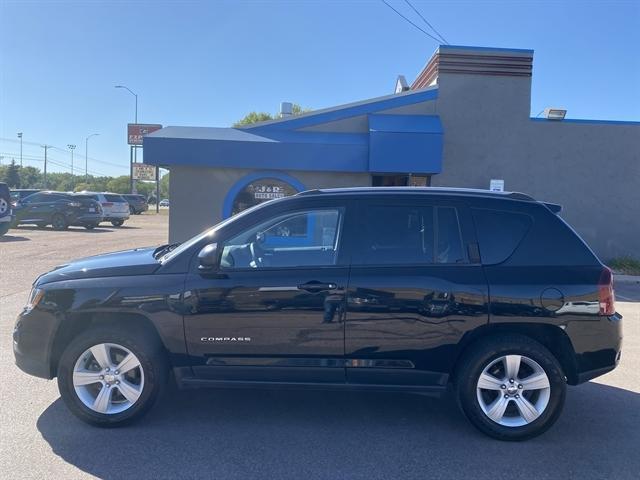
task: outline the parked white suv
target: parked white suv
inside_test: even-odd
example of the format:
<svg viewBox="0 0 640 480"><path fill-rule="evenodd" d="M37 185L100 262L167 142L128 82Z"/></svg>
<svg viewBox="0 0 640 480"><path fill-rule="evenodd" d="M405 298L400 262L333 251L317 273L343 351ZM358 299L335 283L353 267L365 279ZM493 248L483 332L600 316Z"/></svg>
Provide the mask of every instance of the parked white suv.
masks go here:
<svg viewBox="0 0 640 480"><path fill-rule="evenodd" d="M129 219L130 211L128 202L120 194L107 192L88 192L84 191L81 193L91 196L101 204L103 212L103 222L110 222L115 227L119 227L123 225L125 220Z"/></svg>

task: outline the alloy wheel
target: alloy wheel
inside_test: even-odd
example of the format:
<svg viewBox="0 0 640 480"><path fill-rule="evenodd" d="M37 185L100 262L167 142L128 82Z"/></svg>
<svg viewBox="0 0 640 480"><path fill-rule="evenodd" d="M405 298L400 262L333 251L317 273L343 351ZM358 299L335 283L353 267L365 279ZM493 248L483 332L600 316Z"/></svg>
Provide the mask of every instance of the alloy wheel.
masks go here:
<svg viewBox="0 0 640 480"><path fill-rule="evenodd" d="M105 414L115 414L120 413L132 407L137 401L142 393L144 386L144 372L140 362L136 355L127 348L117 344L109 343L102 343L93 346L86 350L76 361L73 372L73 386L78 397L85 406L98 413Z"/></svg>
<svg viewBox="0 0 640 480"><path fill-rule="evenodd" d="M484 368L477 381L477 398L480 406L485 415L494 422L507 427L518 427L530 424L542 415L549 403L551 387L549 379L545 371L537 362L526 356L513 354L502 356L492 361Z"/></svg>

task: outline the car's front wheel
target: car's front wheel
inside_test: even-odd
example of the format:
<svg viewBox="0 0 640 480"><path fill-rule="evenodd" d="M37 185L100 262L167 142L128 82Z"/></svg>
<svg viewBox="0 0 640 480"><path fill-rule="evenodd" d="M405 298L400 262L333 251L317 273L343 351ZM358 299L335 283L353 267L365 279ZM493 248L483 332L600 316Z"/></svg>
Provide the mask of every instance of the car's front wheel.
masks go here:
<svg viewBox="0 0 640 480"><path fill-rule="evenodd" d="M566 381L561 367L555 357L541 344L527 337L516 335L492 337L479 341L460 361L460 369L456 376L456 389L459 404L463 412L473 425L489 436L502 440L524 440L541 434L553 425L561 413L566 393Z"/></svg>
<svg viewBox="0 0 640 480"><path fill-rule="evenodd" d="M143 333L134 333L115 328L95 328L81 334L72 341L63 353L58 366L58 386L63 400L72 413L85 422L102 427L113 427L125 425L139 418L147 412L156 401L166 381L167 375L166 358L162 347L158 341Z"/></svg>
<svg viewBox="0 0 640 480"><path fill-rule="evenodd" d="M119 227L123 225L124 224L124 220L113 220L111 222L114 227Z"/></svg>

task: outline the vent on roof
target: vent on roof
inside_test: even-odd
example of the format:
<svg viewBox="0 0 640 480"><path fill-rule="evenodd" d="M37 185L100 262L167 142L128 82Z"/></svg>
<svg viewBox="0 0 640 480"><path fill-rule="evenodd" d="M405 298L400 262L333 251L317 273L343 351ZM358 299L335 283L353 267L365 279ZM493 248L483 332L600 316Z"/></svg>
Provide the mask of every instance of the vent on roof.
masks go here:
<svg viewBox="0 0 640 480"><path fill-rule="evenodd" d="M287 117L292 115L293 111L293 104L290 102L281 102L280 107L280 117Z"/></svg>
<svg viewBox="0 0 640 480"><path fill-rule="evenodd" d="M395 88L395 93L397 94L406 91L408 91L410 88L408 84L404 75L399 75L397 78Z"/></svg>

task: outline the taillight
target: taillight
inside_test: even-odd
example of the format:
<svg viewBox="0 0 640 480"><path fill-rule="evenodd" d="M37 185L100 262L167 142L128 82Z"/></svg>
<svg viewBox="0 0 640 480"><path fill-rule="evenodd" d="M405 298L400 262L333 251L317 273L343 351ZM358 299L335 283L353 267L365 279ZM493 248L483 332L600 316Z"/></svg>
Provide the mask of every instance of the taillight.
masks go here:
<svg viewBox="0 0 640 480"><path fill-rule="evenodd" d="M102 205L104 207L112 207L113 205L113 203L111 202L103 202Z"/></svg>
<svg viewBox="0 0 640 480"><path fill-rule="evenodd" d="M599 293L599 314L606 316L615 315L615 296L613 284L613 273L609 268L605 267L601 274L598 287Z"/></svg>

